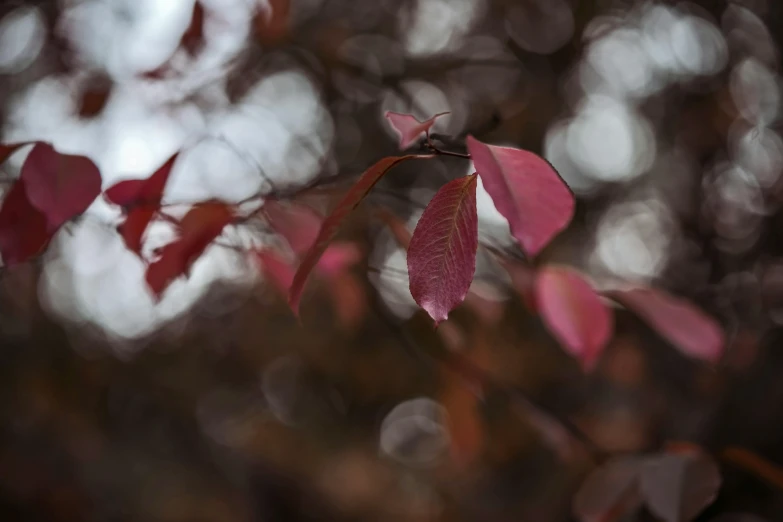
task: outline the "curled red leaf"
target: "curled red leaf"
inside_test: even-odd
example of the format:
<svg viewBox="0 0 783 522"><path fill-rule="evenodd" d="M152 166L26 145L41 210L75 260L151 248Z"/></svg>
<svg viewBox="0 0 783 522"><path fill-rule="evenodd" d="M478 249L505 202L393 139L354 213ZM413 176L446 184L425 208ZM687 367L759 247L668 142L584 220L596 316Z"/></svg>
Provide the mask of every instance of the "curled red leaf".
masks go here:
<svg viewBox="0 0 783 522"><path fill-rule="evenodd" d="M225 227L233 221L234 215L232 208L224 203L215 201L209 201L193 206L179 223L179 238L161 249L159 258L148 266L146 274L146 283L156 298L160 297L173 280L183 275L188 275L192 265L201 255L204 251L222 232Z"/></svg>
<svg viewBox="0 0 783 522"><path fill-rule="evenodd" d="M45 215L53 232L68 221L84 212L100 193L102 180L98 167L88 158L83 156L58 153L51 145L44 143L37 143L33 148L23 164L20 177L23 181L30 203Z"/></svg>
<svg viewBox="0 0 783 522"><path fill-rule="evenodd" d="M611 335L613 326L613 315L592 287L574 270L566 267L548 266L540 271L535 282L535 292L536 304L543 321L568 352L578 358L586 370L592 369Z"/></svg>
<svg viewBox="0 0 783 522"><path fill-rule="evenodd" d="M413 233L407 255L407 262L410 281L410 290L414 299L435 321L436 325L446 319L451 311L465 299L475 272L478 243L478 222L476 204L477 178L474 174L450 181L437 192L424 211Z"/></svg>
<svg viewBox="0 0 783 522"><path fill-rule="evenodd" d="M431 155L407 155L398 157L387 157L380 160L364 172L343 198L332 212L323 222L315 241L306 253L295 275L289 294L289 304L295 314L298 314L299 305L304 287L310 274L315 267L329 243L333 239L346 216L351 213L385 174L392 168L403 161L416 158L424 159L435 157Z"/></svg>
<svg viewBox="0 0 783 522"><path fill-rule="evenodd" d="M448 112L439 113L422 122L418 121L413 115L387 111L384 115L392 128L399 137L399 146L401 151L409 147L418 140L422 133L428 133L438 117L448 114Z"/></svg>
<svg viewBox="0 0 783 522"><path fill-rule="evenodd" d="M718 323L693 305L662 290L640 287L606 292L607 296L633 311L644 320L664 338L686 355L711 362L716 362L721 358L724 348L724 334Z"/></svg>
<svg viewBox="0 0 783 522"><path fill-rule="evenodd" d="M531 152L513 148L488 145L468 135L466 143L478 174L497 209L509 222L511 233L529 256L535 256L561 231L565 228L573 217L575 202L573 195L554 169L547 161Z"/></svg>

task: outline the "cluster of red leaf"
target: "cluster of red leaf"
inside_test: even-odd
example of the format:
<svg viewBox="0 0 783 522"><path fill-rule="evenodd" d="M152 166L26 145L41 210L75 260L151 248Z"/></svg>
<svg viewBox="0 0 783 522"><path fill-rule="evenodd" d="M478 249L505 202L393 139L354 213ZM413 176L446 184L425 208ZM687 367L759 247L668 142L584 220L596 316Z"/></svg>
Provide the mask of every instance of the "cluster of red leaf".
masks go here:
<svg viewBox="0 0 783 522"><path fill-rule="evenodd" d="M498 211L509 223L511 234L528 258L535 257L571 222L575 204L573 195L554 169L546 160L529 151L486 144L469 135L466 144L477 173L448 182L435 195L424 211L409 241L405 240L411 295L437 324L447 319L449 312L466 300L473 279L479 242L476 189L479 176ZM537 310L552 333L571 354L578 358L587 370L593 367L612 334L613 318L605 298L609 298L634 311L669 341L687 355L714 362L721 356L724 342L722 331L715 321L693 306L660 290L635 286L600 294L576 271L567 267L545 266L536 271L529 266L520 267L502 260L514 281L524 272L523 296ZM365 172L326 219L294 276L289 291L289 304L297 313L305 283L345 218L392 167L405 160L431 158L441 152L430 142L429 133L439 114L421 123L410 115L386 112L387 120L399 137L401 150L409 147L423 134L427 134L427 145L434 153L383 158ZM405 235L396 229L395 236Z"/></svg>

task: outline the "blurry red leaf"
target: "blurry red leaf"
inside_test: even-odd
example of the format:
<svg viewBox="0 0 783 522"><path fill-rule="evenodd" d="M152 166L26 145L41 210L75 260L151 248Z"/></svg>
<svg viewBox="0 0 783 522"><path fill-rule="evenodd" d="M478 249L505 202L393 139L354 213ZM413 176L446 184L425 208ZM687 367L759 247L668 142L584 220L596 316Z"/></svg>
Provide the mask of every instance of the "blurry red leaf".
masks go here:
<svg viewBox="0 0 783 522"><path fill-rule="evenodd" d="M268 249L263 249L255 252L256 257L260 265L263 274L276 288L284 296L286 296L293 280L295 270L291 263L283 258L278 252Z"/></svg>
<svg viewBox="0 0 783 522"><path fill-rule="evenodd" d="M161 249L160 258L148 266L146 274L147 285L158 299L171 282L182 275L187 276L193 263L198 259L203 252L222 232L225 226L231 223L234 217L232 208L224 203L215 201L209 201L197 205L190 209L180 222L179 227L179 238Z"/></svg>
<svg viewBox="0 0 783 522"><path fill-rule="evenodd" d="M141 254L143 236L150 222L157 211L154 207L135 207L129 211L124 221L117 228L127 248L131 251L139 255Z"/></svg>
<svg viewBox="0 0 783 522"><path fill-rule="evenodd" d="M376 210L378 216L388 226L399 246L405 250L408 249L412 235L408 228L406 223L391 211L385 208L380 208Z"/></svg>
<svg viewBox="0 0 783 522"><path fill-rule="evenodd" d="M341 272L328 279L328 287L337 316L342 327L349 331L353 331L364 316L368 308L367 303L367 294L359 281L355 275L349 272Z"/></svg>
<svg viewBox="0 0 783 522"><path fill-rule="evenodd" d="M392 128L399 137L399 146L401 150L408 148L418 140L422 133L428 132L435 122L437 118L448 113L446 112L437 114L422 122L418 121L415 117L409 114L404 114L388 111L386 111L385 116Z"/></svg>
<svg viewBox="0 0 783 522"><path fill-rule="evenodd" d="M481 416L479 397L470 387L465 384L458 374L449 369L442 372L442 380L439 395L439 401L447 413L446 423L450 437L450 452L453 463L460 468L464 468L475 462L482 453L484 446L484 425Z"/></svg>
<svg viewBox="0 0 783 522"><path fill-rule="evenodd" d="M674 454L664 454L648 459L641 472L641 489L642 495L650 511L667 522L687 522L695 518L701 511L712 503L716 497L721 484L720 472L717 465L709 455L702 453L678 453Z"/></svg>
<svg viewBox="0 0 783 522"><path fill-rule="evenodd" d="M316 239L305 255L295 275L289 294L289 304L295 314L298 314L299 305L304 287L310 274L330 242L336 234L345 217L352 212L376 184L389 170L402 161L415 158L425 159L435 157L432 155L408 155L397 157L387 157L380 160L364 172L323 223Z"/></svg>
<svg viewBox="0 0 783 522"><path fill-rule="evenodd" d="M641 504L641 498L639 490L639 481L642 468L645 461L640 458L619 457L609 461L591 473L582 484L573 501L573 510L576 517L582 522L613 522L619 520L632 511L636 510Z"/></svg>
<svg viewBox="0 0 783 522"><path fill-rule="evenodd" d="M721 453L721 458L761 478L769 483L779 489L783 489L783 468L767 460L761 456L745 448L735 446L731 446L724 449Z"/></svg>
<svg viewBox="0 0 783 522"><path fill-rule="evenodd" d="M4 265L8 267L23 263L37 255L45 248L55 231L50 229L47 217L30 203L23 180L16 181L6 193L0 206L0 252Z"/></svg>
<svg viewBox="0 0 783 522"><path fill-rule="evenodd" d="M531 310L535 310L536 308L534 288L536 279L536 271L531 267L521 263L501 258L497 258L509 275L512 287L520 296L524 304Z"/></svg>
<svg viewBox="0 0 783 522"><path fill-rule="evenodd" d="M33 148L23 164L20 178L23 180L29 202L45 215L53 232L71 219L83 213L100 193L102 180L98 167L88 157L58 153L52 146L45 143L37 143Z"/></svg>
<svg viewBox="0 0 783 522"><path fill-rule="evenodd" d="M575 203L573 195L554 169L546 160L529 151L485 144L469 135L466 143L477 171L496 208L509 222L512 234L529 256L535 256L561 231L566 228L573 215Z"/></svg>
<svg viewBox="0 0 783 522"><path fill-rule="evenodd" d="M712 362L718 361L722 355L724 347L724 334L718 323L692 304L660 290L638 287L625 290L614 290L606 293L606 295L633 311L644 320L664 338L686 355Z"/></svg>
<svg viewBox="0 0 783 522"><path fill-rule="evenodd" d="M289 243L292 250L297 254L303 253L314 244L324 218L308 206L297 204L284 204L274 200L266 201L263 207L263 212L270 226Z"/></svg>
<svg viewBox="0 0 783 522"><path fill-rule="evenodd" d="M288 29L288 23L290 15L290 0L268 0L268 7L256 15L254 22L257 37L262 44L269 45L276 43L281 40L287 35Z"/></svg>
<svg viewBox="0 0 783 522"><path fill-rule="evenodd" d="M104 191L104 197L110 202L121 207L144 206L150 206L155 207L159 206L162 199L166 184L179 153L173 155L151 175L145 179L133 179L120 181Z"/></svg>
<svg viewBox="0 0 783 522"><path fill-rule="evenodd" d="M465 299L475 272L478 243L478 224L476 202L477 175L473 174L453 180L442 187L435 195L425 209L413 233L407 255L407 264L410 281L410 290L414 299L433 319L436 325L447 318L450 311Z"/></svg>
<svg viewBox="0 0 783 522"><path fill-rule="evenodd" d="M353 266L361 260L362 254L361 250L355 243L349 242L335 242L329 246L323 254L317 265L319 273L328 277L345 271Z"/></svg>
<svg viewBox="0 0 783 522"><path fill-rule="evenodd" d="M10 144L6 145L4 144L0 144L0 164L4 162L8 157L21 147L29 143L17 143L15 144Z"/></svg>
<svg viewBox="0 0 783 522"><path fill-rule="evenodd" d="M78 112L79 116L83 118L91 118L103 111L111 93L113 85L111 79L107 77L97 77L90 80L82 92L80 98Z"/></svg>
<svg viewBox="0 0 783 522"><path fill-rule="evenodd" d="M570 354L578 358L586 370L592 369L611 335L613 327L613 317L610 310L595 291L579 273L569 267L547 266L540 270L535 283L535 295L537 308L548 328Z"/></svg>
<svg viewBox="0 0 783 522"><path fill-rule="evenodd" d="M201 2L196 1L194 5L193 12L190 24L184 33L181 39L180 44L191 56L195 55L202 47L204 43L204 24L205 12Z"/></svg>

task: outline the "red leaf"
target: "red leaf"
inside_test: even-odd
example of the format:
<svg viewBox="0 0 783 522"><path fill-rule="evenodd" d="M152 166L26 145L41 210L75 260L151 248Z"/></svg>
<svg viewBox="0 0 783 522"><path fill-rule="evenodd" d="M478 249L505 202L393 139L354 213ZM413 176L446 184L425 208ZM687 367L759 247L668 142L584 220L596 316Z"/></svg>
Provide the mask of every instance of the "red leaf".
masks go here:
<svg viewBox="0 0 783 522"><path fill-rule="evenodd" d="M428 133L438 117L449 113L447 112L437 114L428 119L423 122L419 122L415 117L409 114L404 114L386 111L385 116L392 128L399 137L399 146L402 151L409 147L418 140L422 133Z"/></svg>
<svg viewBox="0 0 783 522"><path fill-rule="evenodd" d="M264 274L284 296L287 294L292 282L295 271L291 263L285 260L280 254L275 251L267 249L255 251L257 259Z"/></svg>
<svg viewBox="0 0 783 522"><path fill-rule="evenodd" d="M91 118L97 115L103 111L110 96L113 85L112 80L106 76L99 76L91 79L82 92L80 98L78 112L79 116L83 118Z"/></svg>
<svg viewBox="0 0 783 522"><path fill-rule="evenodd" d="M583 522L611 522L620 520L626 515L641 506L641 499L639 491L639 479L644 460L640 458L617 457L601 466L587 477L574 497L573 510L576 517Z"/></svg>
<svg viewBox="0 0 783 522"><path fill-rule="evenodd" d="M605 294L635 312L663 337L688 356L714 362L720 360L724 347L724 337L722 329L715 321L693 305L661 290L640 287L631 289L610 291Z"/></svg>
<svg viewBox="0 0 783 522"><path fill-rule="evenodd" d="M355 330L368 308L367 301L367 296L361 284L354 274L346 272L336 274L328 280L328 287L335 309L337 313L337 317L342 327L349 331Z"/></svg>
<svg viewBox="0 0 783 522"><path fill-rule="evenodd" d="M254 24L259 42L265 45L272 45L283 39L288 34L288 25L290 14L290 0L268 0L268 8L265 13L259 12L254 19Z"/></svg>
<svg viewBox="0 0 783 522"><path fill-rule="evenodd" d="M54 232L49 227L49 223L45 215L33 206L28 199L27 192L22 179L15 182L6 194L0 206L0 254L6 267L12 266L23 263L37 255L44 249L49 242Z"/></svg>
<svg viewBox="0 0 783 522"><path fill-rule="evenodd" d="M98 167L88 158L84 156L62 154L46 143L37 143L33 148L23 164L20 179L24 180L24 184L29 202L45 215L53 232L71 219L83 213L101 192L101 177Z"/></svg>
<svg viewBox="0 0 783 522"><path fill-rule="evenodd" d="M9 145L0 144L0 164L4 162L8 157L21 147L29 143L17 143L15 144L7 144Z"/></svg>
<svg viewBox="0 0 783 522"><path fill-rule="evenodd" d="M143 236L149 224L158 210L152 207L137 207L131 209L128 213L124 222L116 227L128 249L140 256L143 242Z"/></svg>
<svg viewBox="0 0 783 522"><path fill-rule="evenodd" d="M335 208L330 216L326 218L313 245L309 248L296 273L289 294L289 304L295 314L298 314L299 305L304 287L310 274L317 264L328 244L332 240L346 216L353 211L376 184L389 170L402 161L415 158L425 159L435 157L431 155L407 155L398 157L387 157L380 160L364 172Z"/></svg>
<svg viewBox="0 0 783 522"><path fill-rule="evenodd" d="M149 177L145 179L136 179L120 181L105 191L103 195L109 202L126 208L134 206L159 206L162 199L165 187L179 153L173 155Z"/></svg>
<svg viewBox="0 0 783 522"><path fill-rule="evenodd" d="M644 466L641 476L641 492L651 512L667 522L687 522L695 518L701 511L712 503L717 495L721 482L720 470L712 458L703 453L678 453L676 454L664 454L650 459Z"/></svg>
<svg viewBox="0 0 783 522"><path fill-rule="evenodd" d="M362 252L356 244L351 242L339 242L329 246L322 256L317 265L319 273L328 277L341 273L358 263L361 258Z"/></svg>
<svg viewBox="0 0 783 522"><path fill-rule="evenodd" d="M535 256L549 243L556 234L566 228L573 215L575 204L573 194L547 161L531 152L512 148L487 145L468 135L467 146L479 176L497 209L509 222L512 234L529 256Z"/></svg>
<svg viewBox="0 0 783 522"><path fill-rule="evenodd" d="M322 217L311 208L301 204L290 204L286 205L276 201L272 200L266 202L263 207L263 212L270 226L289 243L292 250L297 254L303 253L312 246L315 241L323 221Z"/></svg>
<svg viewBox="0 0 783 522"><path fill-rule="evenodd" d="M204 24L205 12L201 2L197 1L194 5L191 23L183 34L180 44L191 56L195 55L202 47L204 43Z"/></svg>
<svg viewBox="0 0 783 522"><path fill-rule="evenodd" d="M477 176L474 174L453 180L442 187L435 195L424 211L413 233L408 251L407 258L411 294L416 302L430 314L436 325L447 318L449 312L465 299L475 272L478 243L478 224L476 204Z"/></svg>
<svg viewBox="0 0 783 522"><path fill-rule="evenodd" d="M222 202L210 201L193 206L180 222L180 237L175 241L161 248L161 257L147 267L146 278L148 286L156 297L160 298L163 292L173 280L182 275L188 275L192 265L209 245L215 239L221 234L224 227L232 222L234 215L231 207Z"/></svg>
<svg viewBox="0 0 783 522"><path fill-rule="evenodd" d="M579 359L586 370L592 369L612 333L613 319L611 312L591 286L574 270L564 267L547 266L540 271L535 281L535 296L538 309L545 323L553 334L570 353Z"/></svg>

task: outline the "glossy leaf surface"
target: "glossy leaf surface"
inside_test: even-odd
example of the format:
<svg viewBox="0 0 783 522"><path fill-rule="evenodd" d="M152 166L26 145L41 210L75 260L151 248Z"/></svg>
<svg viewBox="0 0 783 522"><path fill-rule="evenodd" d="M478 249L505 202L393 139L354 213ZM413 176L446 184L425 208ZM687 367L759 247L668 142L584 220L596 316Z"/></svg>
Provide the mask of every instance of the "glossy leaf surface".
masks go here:
<svg viewBox="0 0 783 522"><path fill-rule="evenodd" d="M565 228L573 217L575 202L572 193L551 165L542 158L531 152L513 148L488 145L468 135L466 143L479 176L498 211L508 220L512 234L529 256L535 256L560 232Z"/></svg>

